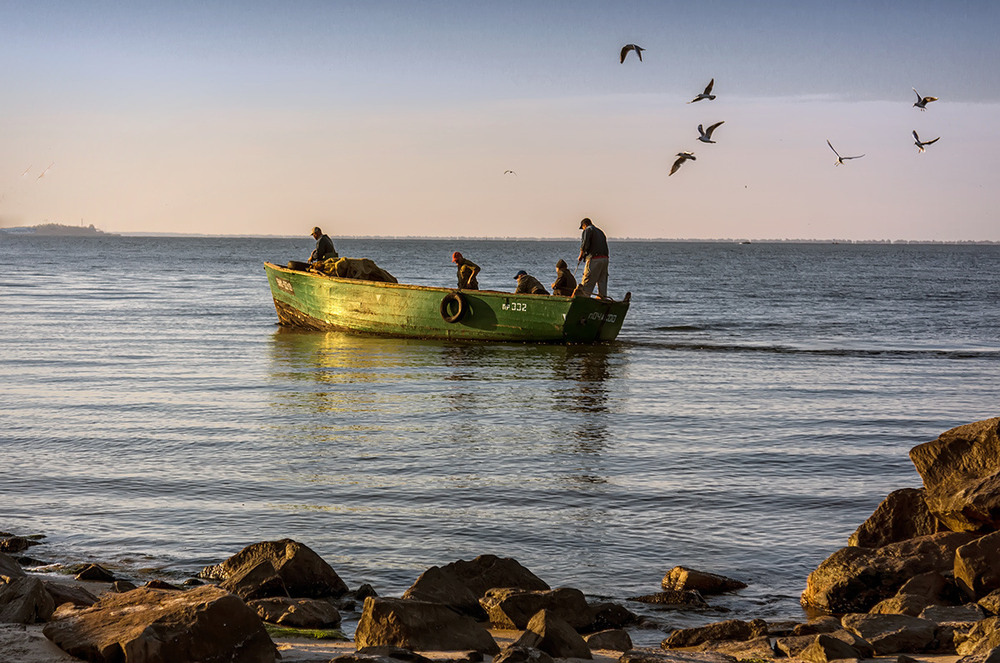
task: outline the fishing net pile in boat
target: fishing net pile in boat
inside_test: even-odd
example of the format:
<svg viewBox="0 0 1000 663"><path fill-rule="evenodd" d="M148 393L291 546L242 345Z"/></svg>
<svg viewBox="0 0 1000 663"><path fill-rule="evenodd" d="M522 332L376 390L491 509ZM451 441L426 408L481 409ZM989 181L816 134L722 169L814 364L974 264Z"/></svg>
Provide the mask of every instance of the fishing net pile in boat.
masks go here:
<svg viewBox="0 0 1000 663"><path fill-rule="evenodd" d="M372 281L392 283L398 283L397 279L384 269L380 268L370 259L343 258L331 258L314 265L313 269L321 273L337 277Z"/></svg>

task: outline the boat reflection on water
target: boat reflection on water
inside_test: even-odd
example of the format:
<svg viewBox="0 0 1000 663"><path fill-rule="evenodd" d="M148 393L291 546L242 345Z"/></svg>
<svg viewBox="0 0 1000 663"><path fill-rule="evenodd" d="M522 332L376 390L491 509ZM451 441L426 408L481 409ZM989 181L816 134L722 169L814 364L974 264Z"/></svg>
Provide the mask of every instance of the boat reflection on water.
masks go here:
<svg viewBox="0 0 1000 663"><path fill-rule="evenodd" d="M278 328L273 337L271 374L274 381L273 404L277 410L297 416L293 427L308 430L311 438L358 444L367 434L384 449L387 438L410 438L416 443L448 443L463 447L494 447L507 453L538 447L547 448L549 453L599 454L609 442L609 422L623 409L628 387L624 377L628 354L616 345L480 344L384 338Z"/></svg>

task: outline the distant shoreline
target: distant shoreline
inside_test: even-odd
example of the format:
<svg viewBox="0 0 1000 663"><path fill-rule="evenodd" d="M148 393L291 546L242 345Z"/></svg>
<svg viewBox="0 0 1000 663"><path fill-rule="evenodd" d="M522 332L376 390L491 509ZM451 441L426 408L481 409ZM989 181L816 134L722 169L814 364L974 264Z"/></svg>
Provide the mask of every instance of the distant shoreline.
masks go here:
<svg viewBox="0 0 1000 663"><path fill-rule="evenodd" d="M1000 240L936 240L872 239L862 240L840 239L806 239L702 238L643 238L626 236L610 238L615 242L693 243L734 244L750 245L755 244L838 244L861 245L1000 245ZM149 238L232 238L255 239L303 239L300 235L256 234L223 234L144 232L125 232L113 233L100 230L91 225L87 227L56 224L40 224L42 225L0 228L0 235L13 236L103 236ZM337 238L347 240L409 240L432 241L517 241L556 242L579 241L579 236L557 237L517 237L495 236L484 237L462 236L368 235L345 235L337 234Z"/></svg>

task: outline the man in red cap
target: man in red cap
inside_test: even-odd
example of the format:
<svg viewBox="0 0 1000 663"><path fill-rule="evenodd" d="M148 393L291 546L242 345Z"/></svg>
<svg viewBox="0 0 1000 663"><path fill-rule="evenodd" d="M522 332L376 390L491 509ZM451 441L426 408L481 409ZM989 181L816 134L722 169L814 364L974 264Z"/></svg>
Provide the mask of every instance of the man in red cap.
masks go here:
<svg viewBox="0 0 1000 663"><path fill-rule="evenodd" d="M458 289L462 289L479 290L478 282L476 277L480 271L480 267L474 263L463 257L461 253L456 251L452 255L452 260L457 266Z"/></svg>

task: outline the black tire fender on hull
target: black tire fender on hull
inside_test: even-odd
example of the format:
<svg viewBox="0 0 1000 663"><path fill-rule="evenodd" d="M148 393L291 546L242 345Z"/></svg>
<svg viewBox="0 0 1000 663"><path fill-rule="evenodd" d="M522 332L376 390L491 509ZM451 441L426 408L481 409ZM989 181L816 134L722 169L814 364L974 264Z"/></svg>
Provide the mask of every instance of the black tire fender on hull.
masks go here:
<svg viewBox="0 0 1000 663"><path fill-rule="evenodd" d="M459 322L466 314L468 307L465 297L460 292L450 292L442 298L440 306L440 312L444 321L451 324Z"/></svg>

